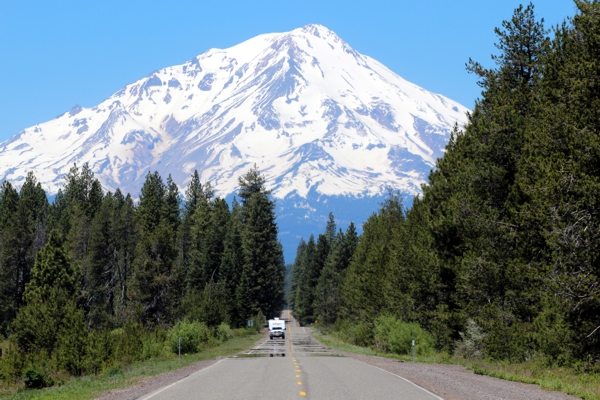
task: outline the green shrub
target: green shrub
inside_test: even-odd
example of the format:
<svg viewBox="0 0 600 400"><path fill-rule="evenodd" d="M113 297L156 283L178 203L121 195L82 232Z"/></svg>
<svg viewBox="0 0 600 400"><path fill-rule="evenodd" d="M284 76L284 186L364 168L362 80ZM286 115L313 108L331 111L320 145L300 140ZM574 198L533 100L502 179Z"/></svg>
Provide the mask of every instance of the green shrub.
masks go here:
<svg viewBox="0 0 600 400"><path fill-rule="evenodd" d="M184 320L177 322L175 326L168 331L167 338L168 346L172 352L176 354L178 353L179 339L181 336L181 353L195 353L201 350L202 345L208 343L211 338L210 331L204 323L196 322L189 322Z"/></svg>
<svg viewBox="0 0 600 400"><path fill-rule="evenodd" d="M264 327L265 323L265 318L262 312L260 310L258 314L250 319L254 320L253 321L253 326L248 328L251 328L255 333L261 332Z"/></svg>
<svg viewBox="0 0 600 400"><path fill-rule="evenodd" d="M88 373L94 374L98 374L114 362L115 355L114 354L114 341L111 332L107 331L102 331L96 332L92 331L89 335L88 357L86 368Z"/></svg>
<svg viewBox="0 0 600 400"><path fill-rule="evenodd" d="M26 387L30 389L39 389L50 386L53 384L52 380L45 370L40 367L35 365L29 365L23 372L23 380Z"/></svg>
<svg viewBox="0 0 600 400"><path fill-rule="evenodd" d="M104 374L102 375L109 377L117 376L123 374L123 369L121 365L119 364L114 364L104 370Z"/></svg>
<svg viewBox="0 0 600 400"><path fill-rule="evenodd" d="M19 381L22 377L22 373L24 366L24 358L18 353L16 345L8 343L3 351L3 355L0 359L0 377L2 381L10 385Z"/></svg>
<svg viewBox="0 0 600 400"><path fill-rule="evenodd" d="M87 372L88 362L90 360L89 353L90 335L87 329L83 311L77 308L75 303L72 300L65 308L65 315L63 318L63 323L59 330L55 355L59 366L63 370L74 376L80 376Z"/></svg>
<svg viewBox="0 0 600 400"><path fill-rule="evenodd" d="M246 328L237 328L232 330L232 335L235 337L245 337L251 334Z"/></svg>
<svg viewBox="0 0 600 400"><path fill-rule="evenodd" d="M234 337L231 329L229 325L223 322L218 327L216 331L216 336L219 341L224 342Z"/></svg>
<svg viewBox="0 0 600 400"><path fill-rule="evenodd" d="M140 355L140 360L157 359L165 357L169 354L169 349L166 345L167 339L167 331L161 328L156 328L151 332L147 333L142 340L142 351Z"/></svg>
<svg viewBox="0 0 600 400"><path fill-rule="evenodd" d="M138 360L143 351L143 342L141 332L144 332L145 328L141 324L128 321L123 327L114 330L110 332L113 342L115 358L127 364L132 362Z"/></svg>
<svg viewBox="0 0 600 400"><path fill-rule="evenodd" d="M341 321L336 324L336 329L341 339L351 344L364 347L368 347L372 345L373 335L373 330L371 326L365 322L354 323L347 321Z"/></svg>
<svg viewBox="0 0 600 400"><path fill-rule="evenodd" d="M411 354L412 343L413 337L415 341L415 354L420 355L431 355L434 351L434 340L432 336L415 323L407 323L397 319L389 315L382 315L375 320L374 333L374 340L375 348L381 351L397 354Z"/></svg>

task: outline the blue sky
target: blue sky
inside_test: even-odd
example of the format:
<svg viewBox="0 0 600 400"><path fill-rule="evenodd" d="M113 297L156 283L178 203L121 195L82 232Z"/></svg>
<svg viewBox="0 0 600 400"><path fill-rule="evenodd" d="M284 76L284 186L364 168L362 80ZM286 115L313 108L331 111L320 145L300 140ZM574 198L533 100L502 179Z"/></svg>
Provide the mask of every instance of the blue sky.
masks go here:
<svg viewBox="0 0 600 400"><path fill-rule="evenodd" d="M334 31L355 49L378 60L400 76L428 90L445 95L471 108L480 91L473 76L466 73L464 66L469 57L489 66L495 40L494 28L510 17L518 1L500 0L436 0L354 1L350 0L254 1L205 0L185 1L123 0L48 1L5 0L0 3L0 129L0 143L27 127L52 119L78 104L87 107L93 106L128 84L160 68L182 63L210 48L226 48L262 33L285 32L310 23L319 23ZM544 18L547 26L555 25L576 12L572 0L540 0L535 3L537 16Z"/></svg>

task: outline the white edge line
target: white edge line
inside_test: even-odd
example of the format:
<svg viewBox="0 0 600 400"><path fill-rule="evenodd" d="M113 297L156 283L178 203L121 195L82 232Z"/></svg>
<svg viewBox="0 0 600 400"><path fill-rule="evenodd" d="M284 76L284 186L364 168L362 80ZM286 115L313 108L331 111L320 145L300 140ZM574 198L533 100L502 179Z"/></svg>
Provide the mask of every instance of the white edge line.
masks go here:
<svg viewBox="0 0 600 400"><path fill-rule="evenodd" d="M150 399L155 396L172 387L180 383L198 373L205 371L223 361L223 358L215 363L207 367L193 373L173 383L159 389L149 394L142 397L138 398L138 400L146 400Z"/></svg>
<svg viewBox="0 0 600 400"><path fill-rule="evenodd" d="M379 367L377 367L373 365L360 360L357 360L373 367L387 373L395 376L407 382L424 391L437 399L441 400L445 400L445 399L435 394L421 386L401 376L391 372L385 370Z"/></svg>

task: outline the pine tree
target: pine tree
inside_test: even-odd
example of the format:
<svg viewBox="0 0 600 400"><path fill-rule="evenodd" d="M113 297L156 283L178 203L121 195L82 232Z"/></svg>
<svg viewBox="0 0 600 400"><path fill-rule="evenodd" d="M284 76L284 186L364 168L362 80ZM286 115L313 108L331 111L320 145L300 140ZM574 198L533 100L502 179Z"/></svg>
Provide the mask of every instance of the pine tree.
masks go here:
<svg viewBox="0 0 600 400"><path fill-rule="evenodd" d="M336 236L319 278L319 282L317 288L316 312L320 321L325 324L334 324L339 317L341 305L341 286L345 276L345 272L350 264L352 256L356 248L358 242L358 238L354 224L351 222L345 234L340 230Z"/></svg>
<svg viewBox="0 0 600 400"><path fill-rule="evenodd" d="M455 330L457 325L466 324L467 315L483 325L484 331L505 330L505 335L522 334L527 328L524 324L538 312L539 296L528 288L536 285L525 261L516 261L518 250L516 243L520 228L514 220L519 218L514 205L519 203L522 195L516 183L527 128L533 112L533 104L540 82L541 61L545 56L547 45L546 31L542 22L535 19L533 5L517 8L511 20L504 22L502 29L497 29L499 55L492 57L496 64L496 69L484 69L480 64L470 61L468 70L479 75L483 98L478 100L464 132L454 131L443 159L438 160L437 169L430 174L429 185L425 186L422 207L427 208L426 220L431 228L435 257L430 259L433 263L424 268L442 276L437 295L451 317L447 318L448 330ZM503 340L495 341L495 357L504 358L524 352L516 348L522 345ZM446 344L454 339L446 337Z"/></svg>
<svg viewBox="0 0 600 400"><path fill-rule="evenodd" d="M73 222L72 220L75 209L79 212L78 218L83 219L89 223L99 209L102 202L103 193L100 183L94 176L94 174L87 163L80 169L75 163L65 178L64 190L60 190L55 201L52 214L53 228L59 229L65 239L71 230ZM74 243L77 247L80 243Z"/></svg>
<svg viewBox="0 0 600 400"><path fill-rule="evenodd" d="M177 186L173 180L170 174L168 175L166 188L167 190L165 201L165 216L169 224L170 224L174 231L178 230L181 219L180 214L180 206L181 200L179 194L179 190Z"/></svg>
<svg viewBox="0 0 600 400"><path fill-rule="evenodd" d="M519 236L522 251L520 256L528 260L530 274L536 273L543 281L538 285L548 289L548 295L542 300L545 309L536 320L536 327L542 339L555 329L545 316L554 315L550 320L566 320L573 335L561 348L561 358L570 353L579 358L600 354L600 325L596 317L600 311L600 298L598 258L600 244L597 233L600 227L600 210L597 199L600 194L600 125L599 121L600 87L597 77L600 70L600 5L595 1L575 1L579 13L568 23L558 28L543 66L541 88L534 118L529 129L518 182L523 201L515 208L524 233ZM546 352L556 352L556 346L545 344Z"/></svg>
<svg viewBox="0 0 600 400"><path fill-rule="evenodd" d="M0 328L3 336L8 336L8 331L10 323L14 317L20 305L22 292L19 294L20 278L20 274L17 267L18 263L18 254L15 250L17 239L18 221L16 217L16 213L19 202L19 196L17 192L9 181L4 181L0 189Z"/></svg>
<svg viewBox="0 0 600 400"><path fill-rule="evenodd" d="M21 349L27 352L45 351L49 357L56 348L59 333L64 323L66 304L75 301L78 294L80 276L77 268L68 258L65 251L58 231L54 230L50 233L48 242L39 252L32 270L32 280L27 284L24 296L26 304L19 311L13 325L15 339Z"/></svg>
<svg viewBox="0 0 600 400"><path fill-rule="evenodd" d="M177 256L176 239L176 223L173 218L173 205L169 203L169 193L174 190L170 187L168 191L159 174L155 172L154 174L148 173L141 192L137 215L140 228L140 239L136 247L136 255L134 263L134 274L132 278L132 296L134 301L142 307L144 313L142 317L145 322L162 324L168 323L172 317L172 310L171 306L176 293L173 292L173 268Z"/></svg>
<svg viewBox="0 0 600 400"><path fill-rule="evenodd" d="M96 214L92 222L90 229L89 248L87 262L87 286L83 295L86 300L87 317L90 325L97 329L106 325L119 326L120 324L116 319L118 314L123 312L126 295L127 282L130 277L135 245L137 238L136 228L133 219L133 204L129 195L126 199L118 188L114 195L108 192L104 198L100 209Z"/></svg>
<svg viewBox="0 0 600 400"><path fill-rule="evenodd" d="M238 288L241 283L241 277L243 266L242 241L242 233L241 208L234 197L233 201L231 214L228 224L223 246L224 247L219 270L219 281L224 283L227 295L226 300L228 304L228 313L230 317L230 325L235 326L245 326L246 318L250 315L244 311L240 313L238 311L239 304L237 304L236 294Z"/></svg>
<svg viewBox="0 0 600 400"><path fill-rule="evenodd" d="M190 267L190 255L193 245L193 241L191 232L192 218L198 206L199 202L203 201L204 197L204 189L201 183L197 170L195 170L187 187L183 202L182 219L179 229L178 236L178 251L179 251L175 273L177 285L180 290L177 296L182 299L185 294L185 288Z"/></svg>
<svg viewBox="0 0 600 400"><path fill-rule="evenodd" d="M301 285L302 275L301 263L306 249L306 242L301 238L299 244L297 248L296 255L294 262L292 266L292 273L290 286L290 290L288 296L287 302L290 309L293 310L296 316L296 299L298 295L298 287Z"/></svg>
<svg viewBox="0 0 600 400"><path fill-rule="evenodd" d="M31 171L27 176L18 196L10 183L3 184L1 197L5 198L2 202L0 233L0 272L3 284L2 292L6 300L2 321L0 325L4 327L4 334L8 333L8 324L14 317L22 302L22 298L26 285L30 278L30 272L35 260L35 254L46 243L47 229L48 202L45 193Z"/></svg>
<svg viewBox="0 0 600 400"><path fill-rule="evenodd" d="M314 291L319 275L315 272L317 271L316 262L316 245L313 234L311 235L301 255L299 256L298 281L295 292L294 309L294 316L302 323L306 323L314 320L314 311L313 307L314 295Z"/></svg>
<svg viewBox="0 0 600 400"><path fill-rule="evenodd" d="M252 299L251 297L250 284L248 277L244 269L242 269L238 285L237 285L235 293L235 306L232 318L233 326L244 327L248 319L253 316Z"/></svg>
<svg viewBox="0 0 600 400"><path fill-rule="evenodd" d="M249 282L249 287L252 311L256 313L261 312L265 315L271 317L279 315L285 303L284 294L285 274L282 249L277 237L278 230L275 221L275 203L269 198L270 192L265 187L265 179L255 166L245 175L239 179L239 190L238 194L242 200L242 216L243 226L242 239L243 267Z"/></svg>
<svg viewBox="0 0 600 400"><path fill-rule="evenodd" d="M83 310L77 308L75 300L69 300L63 307L64 314L57 339L56 357L58 364L62 369L75 376L80 376L86 372L86 368L89 363L90 352L89 345L90 341Z"/></svg>
<svg viewBox="0 0 600 400"><path fill-rule="evenodd" d="M342 304L340 312L342 318L351 321L372 324L377 316L389 310L389 306L386 302L384 289L390 277L388 267L393 255L393 239L404 225L405 219L402 199L399 193L390 192L378 213L371 216L363 226L363 233L356 247L352 261L346 272L342 286Z"/></svg>

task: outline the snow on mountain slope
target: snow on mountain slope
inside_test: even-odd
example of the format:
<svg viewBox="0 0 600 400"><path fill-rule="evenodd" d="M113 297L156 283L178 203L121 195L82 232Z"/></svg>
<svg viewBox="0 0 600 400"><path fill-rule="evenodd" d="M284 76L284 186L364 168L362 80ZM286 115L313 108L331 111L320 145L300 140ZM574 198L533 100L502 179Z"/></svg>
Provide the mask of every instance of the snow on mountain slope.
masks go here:
<svg viewBox="0 0 600 400"><path fill-rule="evenodd" d="M31 170L49 193L56 193L73 163L81 164L88 162L106 190L120 188L137 196L147 172L157 170L165 177L170 173L183 192L193 170L197 169L203 181L210 181L220 195L234 192L239 177L255 163L266 176L276 198L306 198L311 192L321 196L379 196L390 186L413 196L418 193L436 159L441 156L453 125L466 123L467 108L445 97L429 92L403 79L375 60L354 50L333 32L320 25L308 25L290 32L261 35L228 49L213 49L183 64L162 69L125 87L93 108L76 107L55 119L26 129L0 145L0 181L7 179L19 185Z"/></svg>

